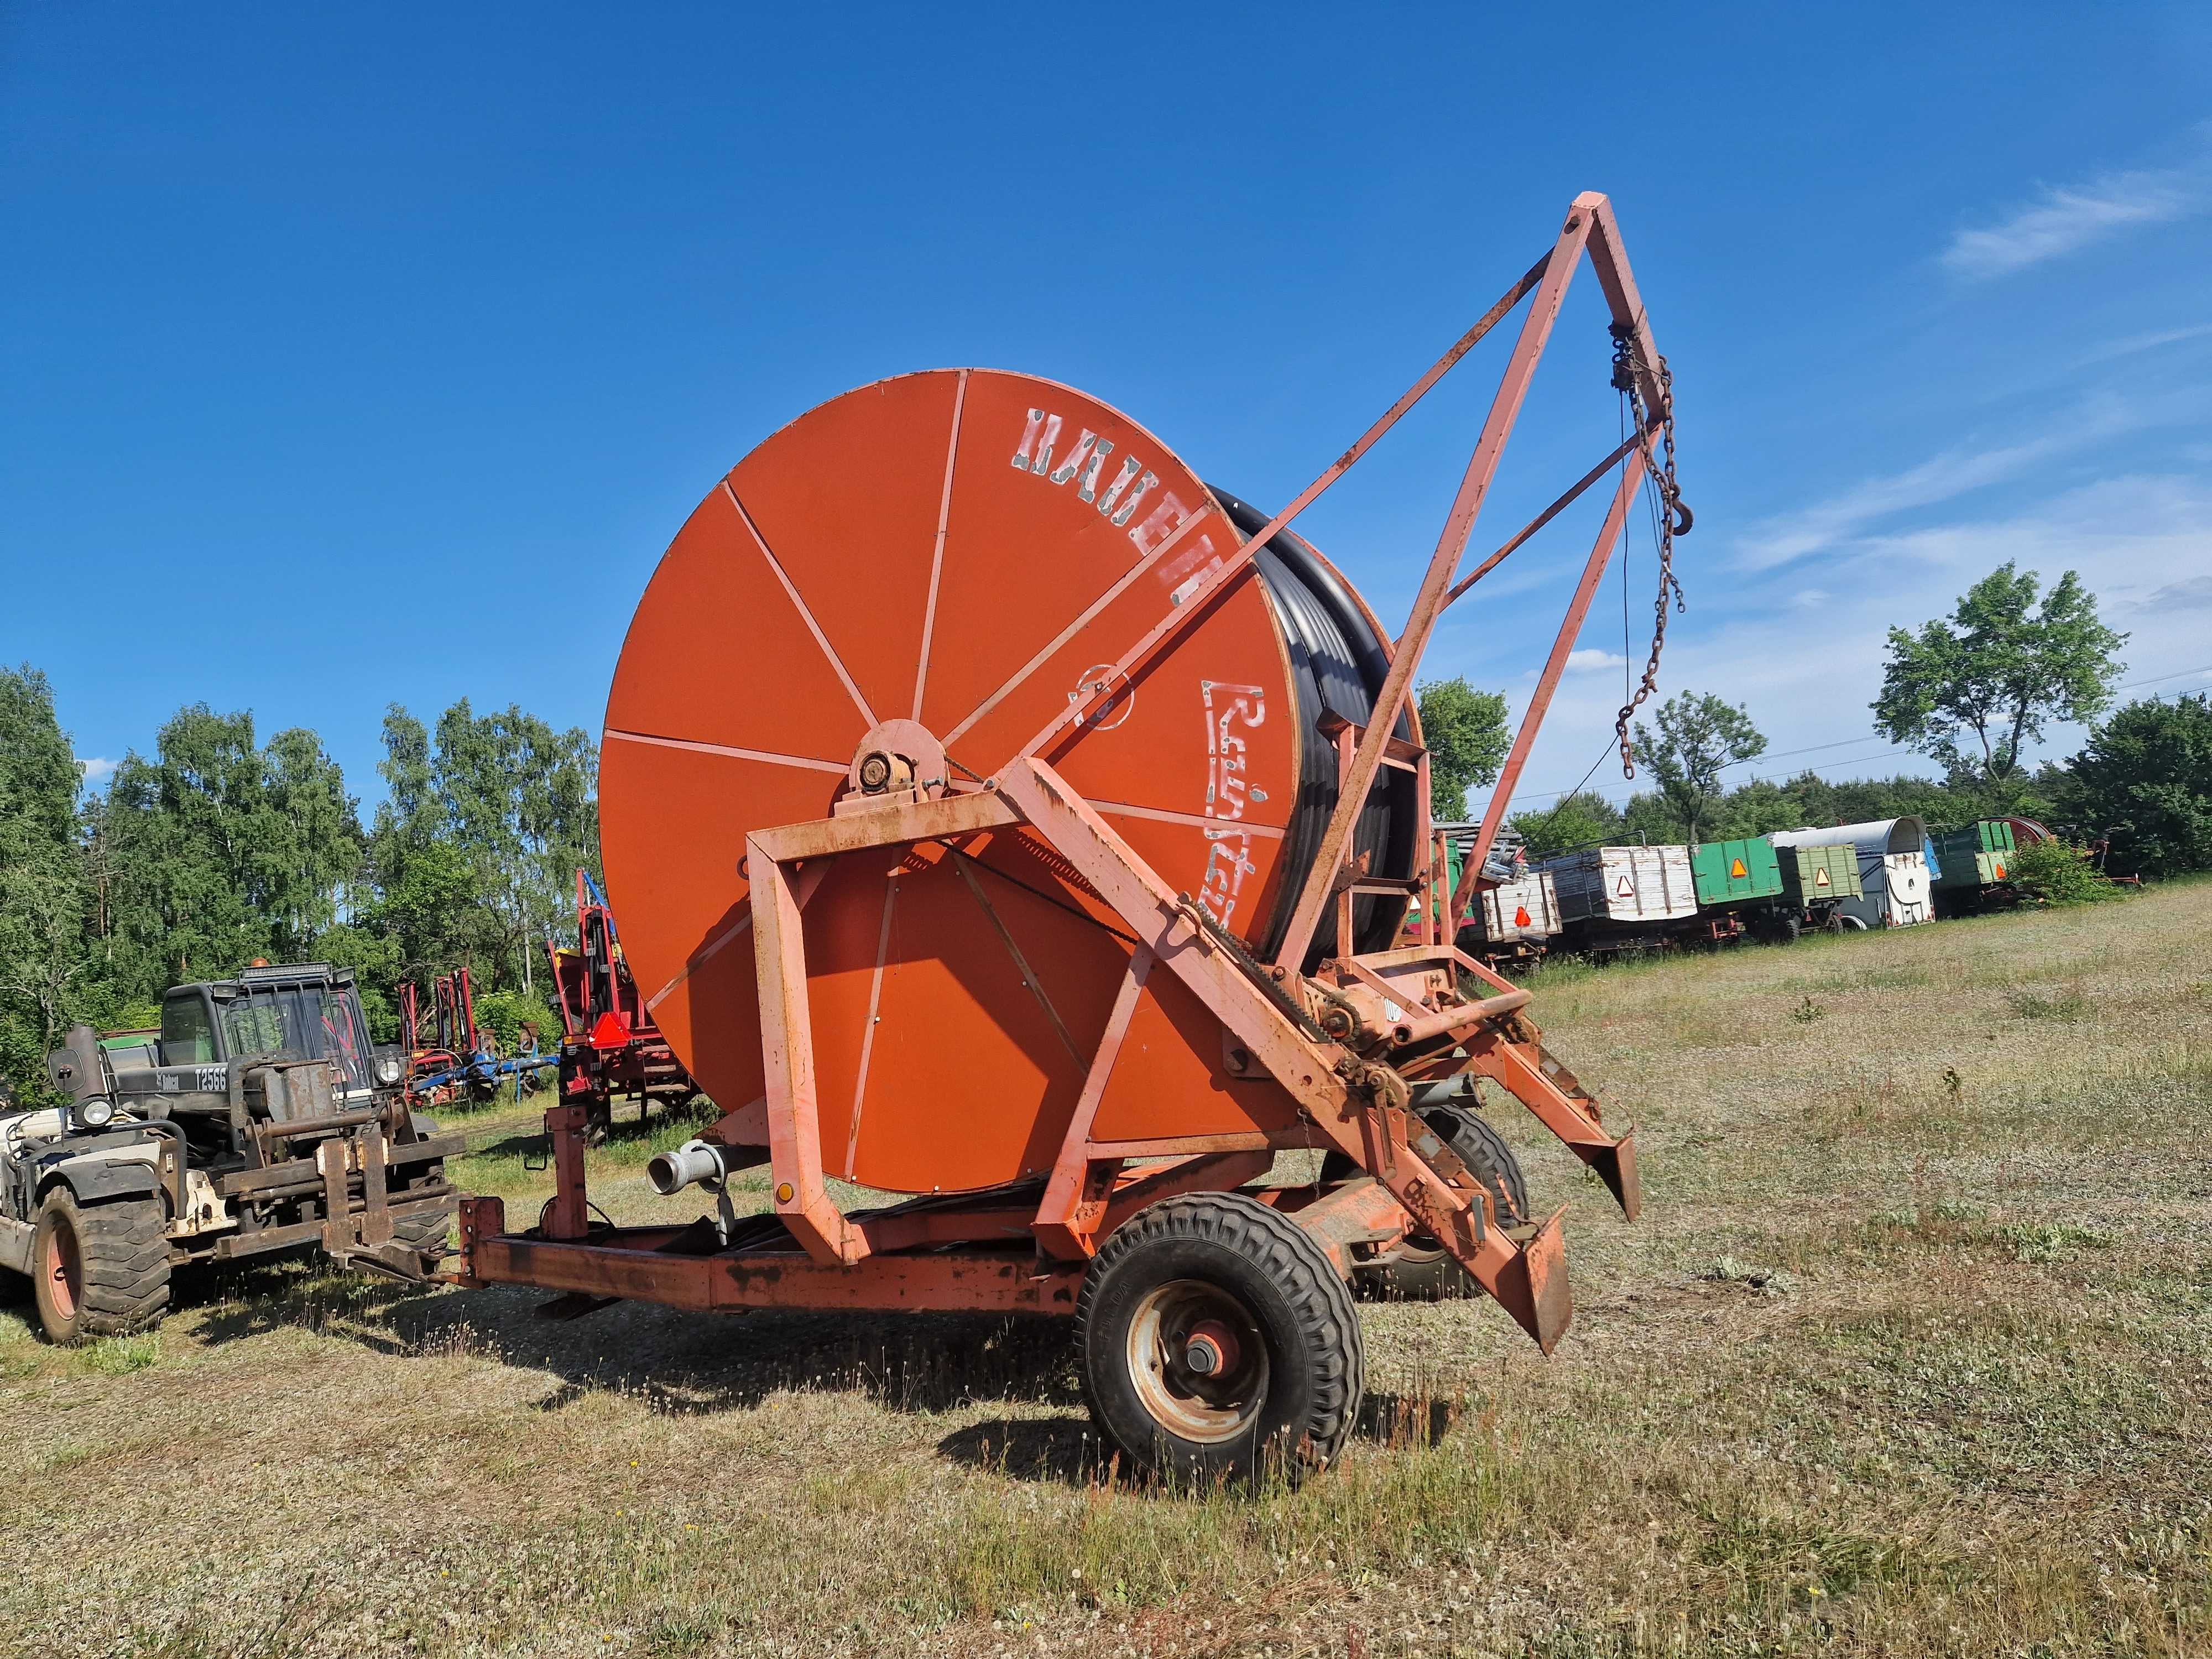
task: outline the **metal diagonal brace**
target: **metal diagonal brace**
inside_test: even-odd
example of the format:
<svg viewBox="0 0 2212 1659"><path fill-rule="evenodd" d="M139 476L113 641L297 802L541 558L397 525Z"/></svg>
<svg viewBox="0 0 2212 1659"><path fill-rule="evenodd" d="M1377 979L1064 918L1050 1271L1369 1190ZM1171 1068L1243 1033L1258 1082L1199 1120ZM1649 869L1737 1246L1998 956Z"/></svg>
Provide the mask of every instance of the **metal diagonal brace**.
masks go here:
<svg viewBox="0 0 2212 1659"><path fill-rule="evenodd" d="M1534 296L1401 635L1278 954L1278 963L1294 969L1301 964L1328 901L1326 882L1342 857L1382 761L1387 737L1396 720L1500 460L1591 229L1593 216L1578 202L1567 216Z"/></svg>
<svg viewBox="0 0 2212 1659"><path fill-rule="evenodd" d="M1546 1054L1539 1045L1518 1042L1494 1025L1472 1035L1463 1044L1470 1058L1469 1069L1494 1080L1520 1101L1585 1164L1598 1173L1619 1203L1626 1218L1633 1222L1640 1213L1640 1180L1636 1160L1632 1125L1617 1138L1607 1131L1587 1106L1588 1096L1562 1088L1545 1067ZM1560 1073L1571 1085L1571 1074Z"/></svg>
<svg viewBox="0 0 2212 1659"><path fill-rule="evenodd" d="M1620 482L1506 760L1495 783L1474 844L1465 860L1454 897L1462 908L1470 900L1538 732L1604 573L1622 534L1628 510L1644 479L1644 464L1653 434L1645 435L1643 449L1623 470Z"/></svg>
<svg viewBox="0 0 2212 1659"><path fill-rule="evenodd" d="M1310 1042L1110 826L1047 764L1032 757L1007 765L997 781L998 791L1102 898L1289 1094L1330 1143L1376 1175L1422 1230L1439 1240L1548 1352L1564 1333L1571 1312L1555 1216L1526 1248L1500 1230L1487 1193L1460 1168L1440 1140L1403 1107L1364 1085L1371 1073L1393 1076L1333 1046ZM1468 1183L1455 1186L1440 1167Z"/></svg>
<svg viewBox="0 0 2212 1659"><path fill-rule="evenodd" d="M1207 608L1210 599L1241 574L1257 552L1352 467L1464 356L1538 286L1554 258L1548 252L1515 283L1375 422L1285 507L1214 567L1191 594L1130 647L1096 684L1110 686L1135 675ZM1016 678L1024 678L1080 625L1166 553L1211 510L1203 507L1127 574ZM1024 756L1040 753L1061 732L1089 718L1097 698L1107 693L1086 690L1050 721L1018 751ZM946 739L950 742L999 702L1015 682L1009 682Z"/></svg>

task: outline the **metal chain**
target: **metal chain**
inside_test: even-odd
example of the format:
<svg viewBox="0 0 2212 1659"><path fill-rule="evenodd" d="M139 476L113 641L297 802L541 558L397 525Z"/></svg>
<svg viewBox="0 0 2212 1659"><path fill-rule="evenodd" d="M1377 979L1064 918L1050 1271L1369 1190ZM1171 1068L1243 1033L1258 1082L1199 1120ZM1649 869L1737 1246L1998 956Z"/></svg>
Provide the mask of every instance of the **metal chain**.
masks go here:
<svg viewBox="0 0 2212 1659"><path fill-rule="evenodd" d="M1648 433L1653 418L1641 392L1643 374L1653 373L1665 404L1658 417L1663 459L1656 461L1647 443L1638 448L1650 484L1656 489L1659 507L1655 531L1658 546L1658 575L1653 641L1640 684L1617 714L1616 733L1626 779L1632 780L1636 775L1629 728L1633 714L1655 693L1666 632L1670 594L1677 614L1686 610L1681 586L1672 568L1674 538L1691 532L1694 515L1681 500L1676 481L1674 421L1670 370L1663 355L1658 356L1656 368L1644 362L1637 330L1617 323L1608 329L1614 342L1612 386L1624 396L1638 433Z"/></svg>

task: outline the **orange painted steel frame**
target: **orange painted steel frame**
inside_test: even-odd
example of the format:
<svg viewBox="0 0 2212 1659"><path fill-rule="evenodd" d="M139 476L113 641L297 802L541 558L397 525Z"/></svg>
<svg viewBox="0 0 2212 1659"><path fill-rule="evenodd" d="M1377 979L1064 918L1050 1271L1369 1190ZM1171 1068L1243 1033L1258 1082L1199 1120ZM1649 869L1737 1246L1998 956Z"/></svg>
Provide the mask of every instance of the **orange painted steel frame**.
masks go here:
<svg viewBox="0 0 2212 1659"><path fill-rule="evenodd" d="M1351 855L1352 830L1382 766L1415 771L1425 808L1427 755L1389 735L1441 611L1615 463L1652 441L1668 410L1646 319L1605 197L1577 198L1553 248L1369 431L1267 526L1222 557L1127 653L1097 672L994 779L937 781L841 800L832 817L751 832L744 838L765 1080L764 1114L780 1236L726 1250L703 1246L699 1228L590 1230L572 1115L549 1113L562 1188L535 1235L507 1235L498 1200L465 1201L461 1278L467 1283L514 1282L702 1309L785 1305L1072 1312L1085 1263L1127 1216L1173 1192L1234 1187L1263 1171L1277 1147L1317 1146L1343 1153L1376 1180L1260 1194L1297 1216L1347 1271L1354 1243L1386 1247L1415 1230L1441 1243L1548 1352L1571 1316L1559 1211L1535 1226L1509 1224L1452 1151L1411 1109L1409 1084L1468 1071L1512 1093L1602 1178L1632 1220L1641 1205L1632 1131L1611 1134L1594 1099L1542 1046L1520 991L1453 947L1449 934L1644 472L1627 465L1456 893L1446 890L1424 809L1415 843L1425 862L1413 883L1373 880ZM1169 647L1266 543L1340 476L1484 334L1530 293L1535 295L1367 725L1335 729L1342 791L1271 968L1257 962L1187 893L1175 892L1048 759L1056 737L1108 712L1120 687ZM1012 1189L977 1193L963 1208L924 1199L869 1215L841 1212L824 1183L802 909L836 860L869 850L963 843L1017 825L1044 842L1126 929L1127 966L1036 1208ZM1453 578L1574 270L1587 252L1619 327L1631 335L1650 422L1462 583ZM1273 1079L1292 1108L1286 1127L1128 1141L1095 1139L1096 1115L1148 979L1165 973L1218 1023L1231 1072ZM1355 892L1410 893L1424 919L1413 946L1326 961L1312 977L1298 971L1323 913L1335 902L1340 941L1348 942ZM1202 508L1146 553L1120 592L1211 514ZM1496 994L1470 1000L1458 988L1471 979Z"/></svg>

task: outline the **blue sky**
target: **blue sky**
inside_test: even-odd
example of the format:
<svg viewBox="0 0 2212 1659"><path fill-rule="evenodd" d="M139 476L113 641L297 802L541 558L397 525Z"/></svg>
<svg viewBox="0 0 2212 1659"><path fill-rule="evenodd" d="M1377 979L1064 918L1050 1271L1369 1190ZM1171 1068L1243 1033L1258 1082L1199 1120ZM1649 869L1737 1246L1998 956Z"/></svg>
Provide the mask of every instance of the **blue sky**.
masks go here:
<svg viewBox="0 0 2212 1659"><path fill-rule="evenodd" d="M2150 691L2212 684L2212 15L2203 8L1520 9L1124 9L207 6L11 6L0 28L0 659L46 669L82 756L112 761L191 700L317 731L370 800L385 704L433 714L459 695L595 730L629 612L673 530L721 471L799 410L889 373L964 363L1024 369L1078 385L1130 412L1221 485L1270 506L1303 485L1542 248L1576 191L1612 194L1679 392L1681 482L1698 514L1662 684L1747 702L1778 757L1748 771L1897 769L1869 723L1886 625L1922 622L2002 559L2084 573ZM1501 336L1303 521L1394 625L1402 617L1504 358ZM1491 546L1613 442L1601 309L1585 272L1474 540ZM1524 695L1588 541L1587 514L1567 517L1449 615L1427 667ZM1525 779L1524 805L1571 785L1606 748L1625 654L1643 659L1652 555L1632 543L1626 653L1615 574Z"/></svg>

